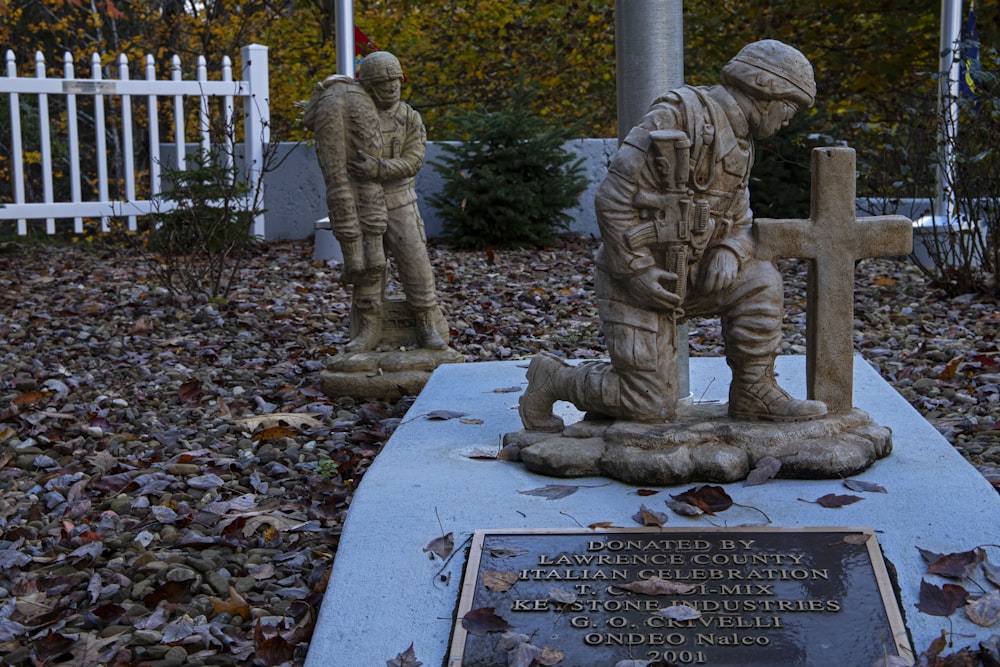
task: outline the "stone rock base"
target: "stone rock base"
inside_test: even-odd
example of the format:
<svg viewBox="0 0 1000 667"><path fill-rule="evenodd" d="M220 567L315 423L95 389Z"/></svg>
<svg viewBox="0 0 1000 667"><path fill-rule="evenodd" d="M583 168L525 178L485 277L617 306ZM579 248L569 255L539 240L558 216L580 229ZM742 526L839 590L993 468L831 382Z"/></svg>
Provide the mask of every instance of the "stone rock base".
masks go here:
<svg viewBox="0 0 1000 667"><path fill-rule="evenodd" d="M320 375L322 391L331 398L346 396L358 398L374 398L380 400L394 400L403 395L416 395L422 390L435 368L443 364L464 362L464 357L454 349L435 350L419 348L403 350L375 351L342 354L332 358L327 367Z"/></svg>
<svg viewBox="0 0 1000 667"><path fill-rule="evenodd" d="M616 420L586 420L567 426L560 434L524 430L506 434L504 439L509 459L522 461L530 471L556 477L606 476L636 485L667 486L697 481L723 483L744 479L762 457L771 455L783 462L778 477L807 479L842 478L860 472L892 452L891 430L873 422L866 412L858 409L812 421L785 423L734 420L727 416L727 404L682 406L677 418L669 423L653 424Z"/></svg>

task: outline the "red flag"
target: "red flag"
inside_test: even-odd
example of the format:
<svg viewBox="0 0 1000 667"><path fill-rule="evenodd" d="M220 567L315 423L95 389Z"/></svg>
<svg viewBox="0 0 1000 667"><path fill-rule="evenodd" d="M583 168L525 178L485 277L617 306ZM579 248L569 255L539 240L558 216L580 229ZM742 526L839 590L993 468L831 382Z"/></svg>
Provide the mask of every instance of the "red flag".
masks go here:
<svg viewBox="0 0 1000 667"><path fill-rule="evenodd" d="M357 77L360 65L365 56L373 52L380 50L378 46L373 42L355 25L354 30L355 58L355 77Z"/></svg>

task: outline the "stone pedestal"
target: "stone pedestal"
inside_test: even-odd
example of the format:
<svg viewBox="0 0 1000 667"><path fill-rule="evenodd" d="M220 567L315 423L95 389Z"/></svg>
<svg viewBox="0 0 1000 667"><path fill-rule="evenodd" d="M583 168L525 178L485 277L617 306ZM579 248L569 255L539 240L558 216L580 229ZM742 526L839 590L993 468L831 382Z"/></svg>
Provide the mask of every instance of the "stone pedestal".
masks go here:
<svg viewBox="0 0 1000 667"><path fill-rule="evenodd" d="M443 364L464 362L463 356L453 349L435 350L418 348L414 349L394 349L338 355L330 360L325 371L320 374L322 390L329 397L351 396L358 398L374 398L382 400L396 400L402 395L416 395L421 391L435 369Z"/></svg>
<svg viewBox="0 0 1000 667"><path fill-rule="evenodd" d="M512 458L518 458L530 471L557 477L607 476L631 484L656 486L681 484L695 481L725 483L744 479L762 457L773 456L782 462L780 477L806 479L843 478L862 471L891 452L891 430L874 423L866 413L858 409L812 421L787 423L737 421L728 417L726 404L681 405L676 420L661 425L626 421L580 421L555 434L520 430L506 435L504 441Z"/></svg>

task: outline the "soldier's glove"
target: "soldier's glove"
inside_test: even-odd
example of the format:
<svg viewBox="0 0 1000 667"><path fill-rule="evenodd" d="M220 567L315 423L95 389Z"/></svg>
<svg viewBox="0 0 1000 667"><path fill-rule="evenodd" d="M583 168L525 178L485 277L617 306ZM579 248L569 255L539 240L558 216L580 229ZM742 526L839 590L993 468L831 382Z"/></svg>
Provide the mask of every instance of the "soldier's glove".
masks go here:
<svg viewBox="0 0 1000 667"><path fill-rule="evenodd" d="M355 178L363 180L378 180L381 164L380 160L363 152L359 149L357 159L349 161L347 166L349 174Z"/></svg>
<svg viewBox="0 0 1000 667"><path fill-rule="evenodd" d="M642 272L633 276L628 280L627 287L632 296L641 303L657 311L670 312L677 309L681 301L680 296L670 290L669 286L677 285L677 274L655 267L650 267Z"/></svg>
<svg viewBox="0 0 1000 667"><path fill-rule="evenodd" d="M704 291L709 294L721 292L730 287L734 282L740 267L739 259L734 252L727 248L721 247L715 250L711 258L709 266L704 278Z"/></svg>

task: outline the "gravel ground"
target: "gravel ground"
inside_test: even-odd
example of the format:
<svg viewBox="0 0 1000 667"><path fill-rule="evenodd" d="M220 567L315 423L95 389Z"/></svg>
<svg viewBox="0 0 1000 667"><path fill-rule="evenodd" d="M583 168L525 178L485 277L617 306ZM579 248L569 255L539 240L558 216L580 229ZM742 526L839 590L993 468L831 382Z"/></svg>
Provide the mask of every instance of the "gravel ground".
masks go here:
<svg viewBox="0 0 1000 667"><path fill-rule="evenodd" d="M391 401L328 399L319 390L318 373L347 340L348 297L336 268L311 260L311 242L261 244L225 302L175 304L158 288L141 261L115 248L8 244L0 247L0 665L299 665L304 658L353 489L412 401L412 396ZM988 478L1000 487L1000 351L996 338L1000 305L975 294L947 300L905 261L867 260L858 267L855 347ZM603 356L593 296L593 240L569 238L540 251L455 252L437 243L430 250L456 347L468 361L518 359L549 349L575 358ZM803 353L804 264L785 264L789 287L783 352ZM717 321L691 324L692 355L720 354Z"/></svg>

